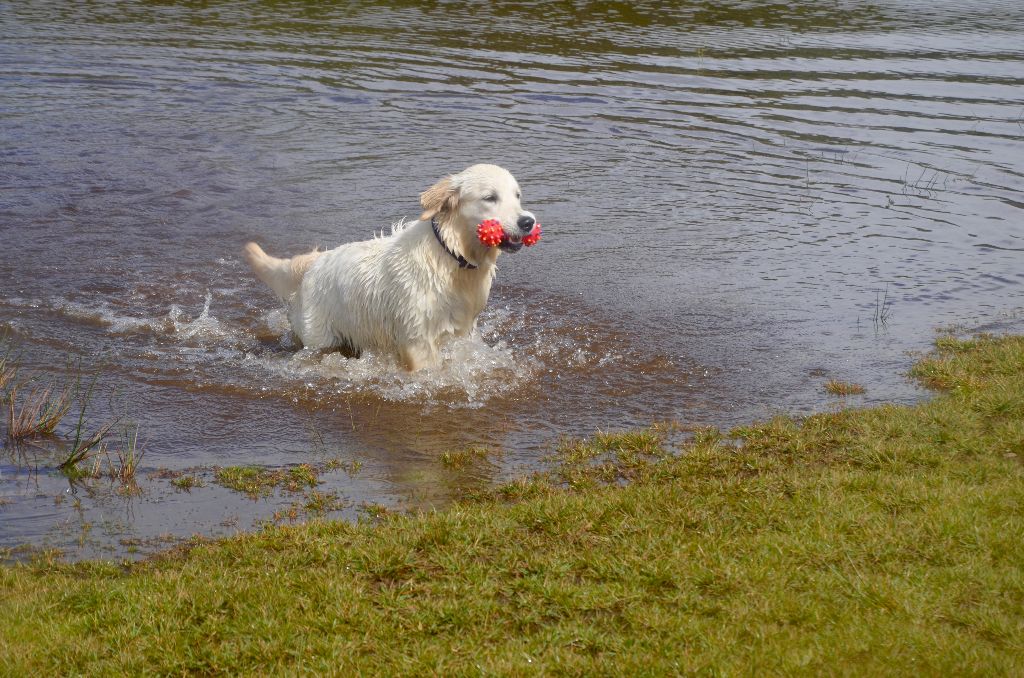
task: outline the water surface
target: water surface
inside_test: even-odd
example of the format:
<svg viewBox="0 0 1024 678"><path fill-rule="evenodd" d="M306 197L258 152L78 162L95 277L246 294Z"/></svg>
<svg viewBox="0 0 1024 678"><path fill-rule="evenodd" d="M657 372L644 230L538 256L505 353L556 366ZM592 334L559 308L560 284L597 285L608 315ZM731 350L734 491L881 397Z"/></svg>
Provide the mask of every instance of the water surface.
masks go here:
<svg viewBox="0 0 1024 678"><path fill-rule="evenodd" d="M70 361L100 378L89 416L97 423L115 415L138 423L146 452L139 496L123 497L103 482L70 483L53 468L60 441L0 452L0 547L26 543L61 547L73 555L118 555L192 533L215 535L246 529L298 500L286 493L259 502L212 484L213 467L246 464L277 468L339 459L346 467L323 473L321 491L337 491L347 504L336 516L354 518L363 503L438 507L463 492L536 468L558 437L667 421L728 426L782 411L805 413L835 406L822 384L832 378L861 382L868 393L852 403L912 402L925 396L902 375L939 328L1012 329L1021 327L1024 274L1024 5L1013 2L937 2L877 3L493 3L470 12L450 3L350 3L343 8L284 2L205 7L144 3L0 3L0 324L20 350L23 373L61 380ZM384 357L355 361L294 351L280 307L238 260L242 244L253 238L277 254L357 240L417 212L416 195L440 177L476 162L497 162L513 171L546 230L540 246L501 259L499 276L478 337L449 347L441 370L406 376ZM470 444L505 450L462 471L445 467L439 455ZM207 485L186 493L156 470L196 473Z"/></svg>

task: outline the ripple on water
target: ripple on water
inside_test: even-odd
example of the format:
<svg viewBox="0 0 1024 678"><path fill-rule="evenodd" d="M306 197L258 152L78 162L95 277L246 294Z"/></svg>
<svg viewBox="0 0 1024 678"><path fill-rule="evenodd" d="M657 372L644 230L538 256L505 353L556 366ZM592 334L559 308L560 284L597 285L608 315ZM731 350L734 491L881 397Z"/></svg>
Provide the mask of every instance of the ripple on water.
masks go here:
<svg viewBox="0 0 1024 678"><path fill-rule="evenodd" d="M473 12L440 11L429 3L314 4L9 3L0 14L0 175L0 325L17 335L27 367L56 377L71 354L136 406L153 465L292 464L316 457L304 424L316 417L334 453L366 460L373 483L343 478L334 486L372 502L388 491L450 498L457 481L436 460L449 447L482 444L508 448L510 461L531 469L558 434L579 435L666 418L729 425L782 409L803 412L831 406L820 381L833 377L865 384L865 402L921 397L903 378L910 352L926 348L935 325L1020 321L1022 228L1024 3L1007 0L902 0L898 2L666 3L493 3ZM476 335L445 346L438 369L406 374L386 355L349 360L338 354L297 351L283 314L239 260L240 245L253 237L279 254L361 239L403 215L417 215L417 195L438 177L482 159L512 168L547 232L542 248L502 260L494 294ZM152 535L177 518L189 531L215 532L226 498L209 489L155 500L123 520ZM47 495L33 504L28 480L6 510L29 535L73 512ZM93 516L110 517L112 504L98 503ZM884 303L888 323L873 322Z"/></svg>

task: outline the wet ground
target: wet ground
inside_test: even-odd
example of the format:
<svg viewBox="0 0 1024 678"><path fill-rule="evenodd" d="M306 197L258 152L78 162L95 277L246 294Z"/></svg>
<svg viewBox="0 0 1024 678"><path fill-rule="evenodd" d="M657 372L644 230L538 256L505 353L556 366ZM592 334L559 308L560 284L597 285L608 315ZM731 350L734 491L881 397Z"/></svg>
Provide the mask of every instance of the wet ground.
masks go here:
<svg viewBox="0 0 1024 678"><path fill-rule="evenodd" d="M909 402L926 396L902 375L940 328L1015 330L1024 326L1024 6L1013 2L939 2L922 3L682 3L500 4L468 11L440 3L356 3L331 9L304 2L205 7L158 4L0 3L0 325L20 357L21 375L64 384L74 372L99 376L86 416L93 429L111 420L138 425L144 456L137 495L104 478L70 481L55 468L78 417L76 408L53 438L0 450L0 546L53 546L73 556L129 556L185 536L227 534L306 506L310 495L280 489L260 501L216 483L216 468L250 464L272 470L308 464L320 472L318 490L344 505L333 517L355 518L368 505L438 507L461 493L537 468L558 437L667 421L728 426L783 411L805 413L837 405L822 387L829 378L858 382L868 390L848 403ZM276 254L362 239L417 211L417 195L441 176L482 160L509 167L545 228L541 245L500 259L500 273L478 337L448 346L441 369L407 376L380 355L354 360L295 351L279 304L239 261L241 245L253 238ZM460 469L444 464L442 452L472 444L503 450ZM204 484L188 491L171 483L183 473Z"/></svg>

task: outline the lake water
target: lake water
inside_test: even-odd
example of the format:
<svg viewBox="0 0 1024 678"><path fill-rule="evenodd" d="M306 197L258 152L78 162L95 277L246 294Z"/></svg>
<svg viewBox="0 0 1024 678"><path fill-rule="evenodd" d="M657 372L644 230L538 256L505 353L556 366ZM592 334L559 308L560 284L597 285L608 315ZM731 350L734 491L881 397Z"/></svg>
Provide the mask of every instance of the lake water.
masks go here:
<svg viewBox="0 0 1024 678"><path fill-rule="evenodd" d="M69 365L99 379L87 417L93 427L116 416L138 424L145 452L138 496L125 496L104 479L71 483L53 467L77 414L70 415L54 441L0 449L0 546L59 546L71 556L122 556L190 534L219 535L250 528L298 500L288 492L257 501L213 483L215 467L249 465L278 469L337 460L318 490L336 492L346 506L331 516L354 519L364 503L425 508L537 468L558 438L667 421L726 427L783 411L801 414L837 406L822 386L830 378L862 383L868 392L850 403L911 402L927 396L904 377L914 353L927 349L938 328L1020 330L1024 321L1024 2L903 2L492 3L467 10L453 3L320 4L0 3L0 326L19 352L23 376L65 380ZM418 210L417 195L437 179L476 162L496 162L515 173L546 234L538 246L499 260L499 276L478 337L448 347L442 369L409 375L373 355L358 361L295 352L279 304L240 262L240 247L251 238L278 254L361 239ZM459 470L444 465L442 452L480 444L505 451ZM186 470L206 486L182 492L166 476Z"/></svg>

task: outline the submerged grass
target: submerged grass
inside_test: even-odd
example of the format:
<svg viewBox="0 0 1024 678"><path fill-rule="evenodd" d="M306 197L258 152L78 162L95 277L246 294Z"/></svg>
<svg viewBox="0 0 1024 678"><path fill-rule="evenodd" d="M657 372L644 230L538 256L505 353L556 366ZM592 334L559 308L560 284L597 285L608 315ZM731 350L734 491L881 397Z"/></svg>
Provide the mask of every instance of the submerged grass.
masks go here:
<svg viewBox="0 0 1024 678"><path fill-rule="evenodd" d="M281 487L290 492L299 492L307 488L315 487L320 481L317 469L307 463L287 469L270 469L254 466L234 466L215 469L214 479L216 483L233 490L245 493L254 499L270 495L276 487Z"/></svg>
<svg viewBox="0 0 1024 678"><path fill-rule="evenodd" d="M380 513L372 523L321 522L276 528L174 551L148 562L63 564L51 559L0 569L0 656L11 675L142 673L308 673L400 675L505 674L1020 675L1024 651L1024 339L984 337L969 341L943 340L913 373L946 393L915 407L888 406L815 415L804 420L781 417L726 433L704 428L675 455L660 430L600 434L588 441L564 441L555 473L510 483L487 498L416 516Z"/></svg>
<svg viewBox="0 0 1024 678"><path fill-rule="evenodd" d="M441 454L440 459L441 463L446 467L450 469L462 469L473 464L475 462L486 459L498 453L488 448L475 446L463 449L445 451Z"/></svg>
<svg viewBox="0 0 1024 678"><path fill-rule="evenodd" d="M202 481L193 475L181 475L181 476L171 479L171 484L177 488L188 491L194 488L202 487L203 485Z"/></svg>
<svg viewBox="0 0 1024 678"><path fill-rule="evenodd" d="M832 395L843 396L864 394L866 390L862 385L850 382L845 382L837 380L830 380L824 384L825 390Z"/></svg>

